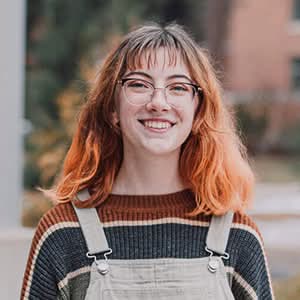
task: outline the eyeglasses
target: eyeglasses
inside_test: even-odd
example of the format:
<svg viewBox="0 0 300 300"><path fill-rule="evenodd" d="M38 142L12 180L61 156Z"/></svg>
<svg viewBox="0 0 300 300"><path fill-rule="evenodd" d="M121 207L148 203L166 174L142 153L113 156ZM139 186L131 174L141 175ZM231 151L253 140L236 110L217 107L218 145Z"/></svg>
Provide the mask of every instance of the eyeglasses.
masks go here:
<svg viewBox="0 0 300 300"><path fill-rule="evenodd" d="M182 82L175 82L171 83L164 87L160 88L154 87L152 83L142 79L132 78L125 78L117 81L117 83L123 87L126 98L128 102L134 105L144 105L149 102L152 98L155 90L163 90L165 98L169 105L174 106L181 106L188 102L192 102L196 94L202 95L203 90L198 85L190 83Z"/></svg>

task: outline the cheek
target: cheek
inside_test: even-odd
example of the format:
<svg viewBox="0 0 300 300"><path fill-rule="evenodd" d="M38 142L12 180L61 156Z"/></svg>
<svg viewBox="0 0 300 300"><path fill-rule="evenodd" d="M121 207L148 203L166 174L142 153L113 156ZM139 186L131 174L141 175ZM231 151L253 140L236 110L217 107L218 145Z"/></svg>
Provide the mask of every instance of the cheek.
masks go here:
<svg viewBox="0 0 300 300"><path fill-rule="evenodd" d="M183 134L185 139L188 137L192 130L194 122L194 119L196 111L193 106L187 111L183 117L185 118L184 127L182 133Z"/></svg>
<svg viewBox="0 0 300 300"><path fill-rule="evenodd" d="M128 129L130 126L130 128L136 125L135 123L136 121L136 108L123 102L119 107L119 114L121 129L124 130Z"/></svg>
<svg viewBox="0 0 300 300"><path fill-rule="evenodd" d="M196 106L191 106L193 107L190 107L188 111L185 112L185 116L183 117L185 117L187 126L192 127L192 125L194 121L194 119L196 115Z"/></svg>
<svg viewBox="0 0 300 300"><path fill-rule="evenodd" d="M121 94L118 99L118 112L121 123L122 123L127 119L126 117L130 112L126 104L125 100L122 96Z"/></svg>

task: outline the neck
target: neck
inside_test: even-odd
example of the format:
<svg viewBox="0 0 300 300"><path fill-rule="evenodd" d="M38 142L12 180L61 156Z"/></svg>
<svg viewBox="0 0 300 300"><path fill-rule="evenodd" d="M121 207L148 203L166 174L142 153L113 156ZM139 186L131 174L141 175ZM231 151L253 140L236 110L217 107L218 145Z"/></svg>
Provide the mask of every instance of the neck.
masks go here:
<svg viewBox="0 0 300 300"><path fill-rule="evenodd" d="M164 194L171 193L182 190L186 188L179 174L179 151L175 151L166 155L156 155L128 152L124 151L124 159L117 177L114 183L112 191L113 194L147 195Z"/></svg>

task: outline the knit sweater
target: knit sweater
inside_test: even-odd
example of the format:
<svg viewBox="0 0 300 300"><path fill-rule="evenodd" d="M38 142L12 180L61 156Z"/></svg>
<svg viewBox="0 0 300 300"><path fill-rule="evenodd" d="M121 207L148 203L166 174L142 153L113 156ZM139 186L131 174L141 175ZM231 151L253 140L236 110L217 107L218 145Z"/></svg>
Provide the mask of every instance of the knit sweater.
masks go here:
<svg viewBox="0 0 300 300"><path fill-rule="evenodd" d="M161 195L111 195L100 205L96 208L104 229L108 243L112 250L109 259L138 259L161 258L195 258L209 256L205 249L205 242L211 217L200 214L194 217L187 217L186 213L191 211L195 206L194 194L188 189L178 192ZM91 265L93 260L86 257L87 247L75 211L70 203L57 204L43 216L38 225L33 239L26 267L21 294L21 299L72 299L73 294L80 295L83 300L89 283ZM270 277L261 235L257 227L250 217L245 214L235 213L233 219L226 251L230 256L229 260L224 261L225 267L230 285L235 299L261 299L265 300L273 299Z"/></svg>

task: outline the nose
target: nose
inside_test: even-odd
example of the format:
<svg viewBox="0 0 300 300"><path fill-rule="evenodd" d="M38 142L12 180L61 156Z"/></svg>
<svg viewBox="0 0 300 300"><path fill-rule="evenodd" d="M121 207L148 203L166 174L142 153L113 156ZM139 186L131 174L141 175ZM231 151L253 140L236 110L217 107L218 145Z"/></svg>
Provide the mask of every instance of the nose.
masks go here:
<svg viewBox="0 0 300 300"><path fill-rule="evenodd" d="M148 102L146 106L148 110L155 111L167 111L171 109L171 108L168 102L167 101L164 88L156 88L154 91L150 101Z"/></svg>

